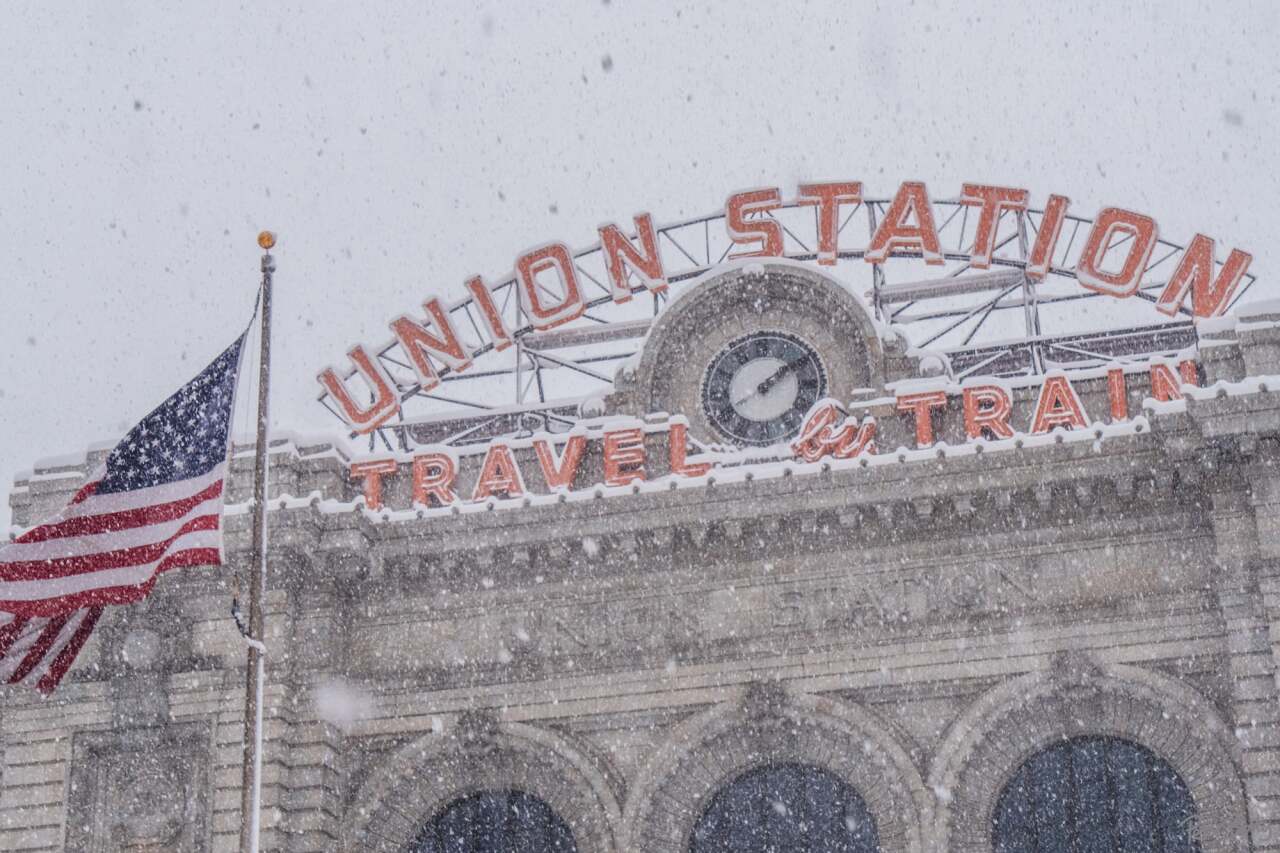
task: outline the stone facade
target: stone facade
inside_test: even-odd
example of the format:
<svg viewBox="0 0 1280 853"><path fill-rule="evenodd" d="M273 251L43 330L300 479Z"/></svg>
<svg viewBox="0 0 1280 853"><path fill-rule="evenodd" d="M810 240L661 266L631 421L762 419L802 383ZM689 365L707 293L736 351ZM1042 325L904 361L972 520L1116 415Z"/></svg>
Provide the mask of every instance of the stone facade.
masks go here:
<svg viewBox="0 0 1280 853"><path fill-rule="evenodd" d="M992 813L1003 785L1035 750L1077 733L1121 736L1147 747L1174 767L1193 794L1204 851L1280 850L1280 393L1242 379L1280 374L1280 318L1259 314L1201 333L1202 385L1222 382L1220 394L1147 411L1148 429L1092 442L1070 441L661 491L509 510L388 520L361 507L342 452L321 441L283 440L272 451L263 850L403 852L430 817L462 794L499 786L534 793L568 823L580 851L686 851L694 824L716 790L745 771L774 761L816 764L856 787L876 819L882 850L906 853L991 850ZM144 605L112 609L55 698L10 691L0 702L0 850L237 850L245 648L229 617L230 577L246 560L248 516L227 516L229 569L186 570L164 579ZM19 482L11 499L17 524L30 524L65 501L100 458L43 470ZM644 361L608 404L623 411L690 394ZM875 381L899 379L917 362L865 324L856 351ZM321 711L335 684L356 697L345 720ZM244 500L252 454L238 453L233 503ZM1106 393L1099 379L1078 383L1085 403ZM649 341L671 346L667 328L656 328Z"/></svg>

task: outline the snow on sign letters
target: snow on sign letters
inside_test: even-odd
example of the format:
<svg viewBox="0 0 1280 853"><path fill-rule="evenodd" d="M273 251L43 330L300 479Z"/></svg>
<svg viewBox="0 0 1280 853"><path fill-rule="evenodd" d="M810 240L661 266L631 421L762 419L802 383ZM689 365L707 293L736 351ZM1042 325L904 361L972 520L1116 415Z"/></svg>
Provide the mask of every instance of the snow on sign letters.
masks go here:
<svg viewBox="0 0 1280 853"><path fill-rule="evenodd" d="M326 368L318 375L323 401L355 434L368 434L399 415L404 398L436 389L446 375L470 371L479 355L507 350L527 335L544 332L579 319L598 301L626 303L637 293L665 294L671 281L688 277L689 271L670 269L660 250L659 231L649 213L635 215L630 237L612 222L597 229L606 281L587 280L576 261L581 255L559 241L538 246L516 258L513 275L493 287L477 275L465 283L467 298L448 307L432 296L422 302L422 316L400 315L389 323L392 339L378 346L356 345L349 350L349 369ZM731 246L722 260L781 257L831 267L840 259L858 259L879 267L891 258L917 258L934 267L959 258L973 271L992 267L1002 214L1030 212L1028 190L965 182L958 197L945 203L960 206L973 224L972 248L961 257L943 248L935 206L922 182L904 181L890 199L873 207L884 211L867 232L845 227L848 212L865 202L861 181L802 183L788 200L776 186L730 195L721 218ZM1104 207L1078 236L1075 232L1084 221L1069 215L1069 198L1056 194L1048 196L1033 234L1018 231L1024 250L1020 265L1031 288L1051 273L1073 277L1082 291L1125 300L1139 295L1153 301L1153 310L1172 317L1180 313L1203 319L1225 313L1251 262L1251 254L1232 248L1225 262L1215 263L1215 240L1200 233L1177 251L1176 264L1156 293L1145 293L1143 274L1173 258L1151 259L1160 237L1153 217L1117 207ZM774 216L782 207L813 209L813 243L802 252L785 253L783 224ZM411 372L410 388L391 374L382 358L394 349L396 364ZM1074 261L1066 269L1053 261L1075 248ZM1062 235L1069 218L1075 225L1069 238ZM589 299L588 284L603 292Z"/></svg>
<svg viewBox="0 0 1280 853"><path fill-rule="evenodd" d="M1146 416L1130 414L1130 398L1134 395L1155 407L1177 405L1198 391L1197 366L1192 360L1155 361L1067 373L1059 372L1017 381L987 378L956 385L924 379L897 384L888 394L849 406L828 398L815 403L794 440L751 450L714 447L691 451L686 419L678 416L616 417L582 421L566 433L539 433L523 438L507 438L468 447L424 446L411 453L367 456L351 461L350 477L361 484L366 508L384 511L384 480L394 477L408 506L394 509L430 512L522 506L716 484L826 470L928 460L940 452L957 454L1010 450L1038 442L1087 441L1140 433L1147 428ZM1103 417L1092 417L1072 380L1100 384L1105 390ZM896 419L891 435L913 436L911 445L879 447L878 427ZM959 443L947 444L943 434L958 437Z"/></svg>
<svg viewBox="0 0 1280 853"><path fill-rule="evenodd" d="M1180 315L1194 321L1225 314L1247 274L1252 256L1234 248L1219 262L1213 238L1198 233L1183 247L1162 240L1152 216L1108 206L1087 220L1070 213L1066 196L1051 195L1033 211L1027 190L966 182L955 198L934 202L922 182L903 182L892 196L871 200L858 181L801 183L787 199L776 186L732 194L720 215L704 220L705 260L695 257L646 213L636 215L629 236L613 223L600 226L598 246L580 253L554 241L518 256L511 276L492 286L477 276L466 282L466 298L449 306L434 296L424 299L420 315L402 314L389 323L392 339L379 346L355 345L349 369L321 371L322 402L357 435L408 424L401 407L411 398L432 397L443 382L501 372L473 368L480 357L512 350L517 386L522 354L534 353L533 368L566 367L607 383L586 357L576 364L551 356L552 345L588 347L603 340L598 311L650 294L653 314L622 323L644 336L683 301L666 295L678 283L684 295L722 266L761 276L768 265L852 263L875 281L861 306L882 339L916 340L901 333L905 309L886 311L883 304L945 298L994 285L1000 296L956 322L990 309L1014 289L1031 317L1036 302L1104 298L1152 308L1147 324ZM458 442L400 437L401 452L373 455L355 459L349 470L368 508L388 512L458 512L788 475L803 470L861 467L1071 440L1099 441L1149 428L1140 407L1170 405L1201 392L1196 349L1180 344L1141 359L1098 356L1066 373L1044 356L1016 379L979 375L989 358L957 374L944 353L935 357L944 366L911 379L853 379L851 362L833 371L795 334L767 331L728 343L726 353L747 346L766 371L729 397L765 434L747 436L748 450L733 438L733 413L713 412L726 445L707 442L691 392L662 407L648 402L626 409L590 404L557 414L559 427L519 425L503 436ZM935 281L884 285L884 267L892 260L932 269L959 264ZM677 358L655 344L647 374L693 384ZM795 411L766 411L783 375L814 390L786 401ZM703 314L699 333L714 336L708 325L736 322L726 313ZM801 240L787 223L786 213L801 212L810 229ZM848 222L863 205L869 225L861 239ZM721 248L712 249L711 221L722 218ZM795 308L812 289L806 285L785 298ZM855 401L837 400L833 388L857 389ZM1028 326L1026 341L1041 341L1038 320ZM582 261L591 252L600 261L593 276ZM1070 290L1049 292L1049 275ZM845 349L840 337L829 339L828 349ZM1005 270L960 276L997 266Z"/></svg>

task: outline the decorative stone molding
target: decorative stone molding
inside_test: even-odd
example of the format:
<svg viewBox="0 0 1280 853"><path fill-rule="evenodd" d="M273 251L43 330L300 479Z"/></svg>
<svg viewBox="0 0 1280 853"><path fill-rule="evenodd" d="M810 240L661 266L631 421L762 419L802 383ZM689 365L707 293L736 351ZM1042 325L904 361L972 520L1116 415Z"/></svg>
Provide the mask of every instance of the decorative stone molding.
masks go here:
<svg viewBox="0 0 1280 853"><path fill-rule="evenodd" d="M712 708L679 724L637 777L628 800L622 826L621 847L631 853L684 853L688 848L693 829L713 796L726 784L756 768L783 763L809 764L826 770L852 786L862 796L876 821L883 853L920 853L924 848L922 830L929 820L930 799L908 754L887 726L864 708L824 697L790 694L781 682L747 685L738 701Z"/></svg>
<svg viewBox="0 0 1280 853"><path fill-rule="evenodd" d="M1173 679L1133 666L1101 664L1078 652L1056 656L1048 668L1011 680L983 695L952 725L937 752L928 781L937 802L932 833L936 851L987 853L992 849L992 818L1001 791L1025 761L1041 749L1074 736L1097 735L1121 737L1146 747L1167 762L1184 780L1195 801L1200 846L1205 853L1249 850L1249 834L1237 747L1229 729L1206 699Z"/></svg>
<svg viewBox="0 0 1280 853"><path fill-rule="evenodd" d="M178 853L201 853L210 849L208 801L210 732L205 724L184 723L144 729L77 732L73 738L67 805L68 813L77 817L67 822L65 849L90 853L133 853L137 851L174 851Z"/></svg>
<svg viewBox="0 0 1280 853"><path fill-rule="evenodd" d="M614 844L614 832L622 813L606 774L591 757L562 734L524 724L499 722L491 712L475 712L465 715L450 732L424 735L400 748L371 768L348 810L343 850L349 853L402 853L432 818L457 799L485 790L519 790L543 800L572 830L578 853L612 853L621 849Z"/></svg>

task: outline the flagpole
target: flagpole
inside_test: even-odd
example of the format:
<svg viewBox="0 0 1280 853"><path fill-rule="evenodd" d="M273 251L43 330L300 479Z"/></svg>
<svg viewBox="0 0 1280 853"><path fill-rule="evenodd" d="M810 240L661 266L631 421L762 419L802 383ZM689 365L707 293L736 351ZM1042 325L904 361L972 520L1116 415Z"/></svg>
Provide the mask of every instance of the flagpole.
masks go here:
<svg viewBox="0 0 1280 853"><path fill-rule="evenodd" d="M274 259L270 253L275 244L275 235L265 231L258 235L258 244L264 251L261 261L262 278L260 304L261 327L253 499L253 513L249 581L249 615L246 638L248 645L243 750L241 853L257 853L259 849L265 654L263 601L266 590L266 532L270 362L272 274L275 270Z"/></svg>

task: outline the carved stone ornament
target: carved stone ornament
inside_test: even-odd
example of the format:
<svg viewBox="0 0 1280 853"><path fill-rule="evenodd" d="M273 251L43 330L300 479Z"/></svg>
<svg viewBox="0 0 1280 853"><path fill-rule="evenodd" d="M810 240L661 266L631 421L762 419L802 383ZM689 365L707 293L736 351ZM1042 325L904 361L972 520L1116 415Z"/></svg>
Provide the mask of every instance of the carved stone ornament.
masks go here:
<svg viewBox="0 0 1280 853"><path fill-rule="evenodd" d="M67 811L84 819L68 823L65 849L94 853L195 853L209 850L207 800L209 765L209 732L202 724L181 725L121 732L82 732L75 734Z"/></svg>

